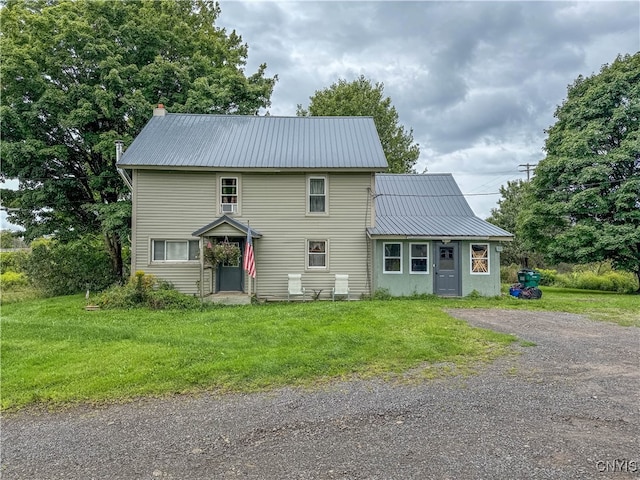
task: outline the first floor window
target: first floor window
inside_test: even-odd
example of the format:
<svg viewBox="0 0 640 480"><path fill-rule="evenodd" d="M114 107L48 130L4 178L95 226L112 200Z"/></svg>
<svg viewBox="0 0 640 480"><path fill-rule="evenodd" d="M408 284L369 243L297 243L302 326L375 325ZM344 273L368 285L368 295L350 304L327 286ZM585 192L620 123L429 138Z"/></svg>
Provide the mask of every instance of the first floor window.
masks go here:
<svg viewBox="0 0 640 480"><path fill-rule="evenodd" d="M471 251L471 273L480 274L489 274L489 244L471 244L470 253Z"/></svg>
<svg viewBox="0 0 640 480"><path fill-rule="evenodd" d="M313 269L318 268L327 269L327 240L309 240L308 243L307 255L308 257L308 268Z"/></svg>
<svg viewBox="0 0 640 480"><path fill-rule="evenodd" d="M198 260L199 256L199 240L153 240L152 244L152 257L153 261L181 261Z"/></svg>
<svg viewBox="0 0 640 480"><path fill-rule="evenodd" d="M402 273L402 243L383 243L384 265L383 269L384 273Z"/></svg>
<svg viewBox="0 0 640 480"><path fill-rule="evenodd" d="M428 263L429 256L428 251L429 244L425 243L410 243L411 259L411 273L425 274L429 272Z"/></svg>

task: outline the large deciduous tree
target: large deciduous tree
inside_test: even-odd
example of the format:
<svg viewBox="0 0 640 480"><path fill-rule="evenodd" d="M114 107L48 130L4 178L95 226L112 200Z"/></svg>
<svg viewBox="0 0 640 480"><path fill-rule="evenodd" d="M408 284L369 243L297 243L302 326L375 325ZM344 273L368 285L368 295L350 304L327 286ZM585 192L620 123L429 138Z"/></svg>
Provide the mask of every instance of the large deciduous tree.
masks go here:
<svg viewBox="0 0 640 480"><path fill-rule="evenodd" d="M0 102L2 178L19 178L19 191L6 196L17 210L10 215L10 220L24 227L28 239L51 233L64 240L91 232L103 231L116 272L122 275L122 244L130 214L126 189L115 168L115 139L130 143L150 117L155 104L164 103L172 112L257 114L260 108L268 106L276 78L265 77L266 65L262 64L254 74L244 75L248 48L237 34L214 26L220 12L218 3L206 0L6 0L0 10L1 20L2 81Z"/></svg>
<svg viewBox="0 0 640 480"><path fill-rule="evenodd" d="M615 268L633 272L640 278L640 52L633 55L620 56L610 65L604 65L599 73L585 78L581 76L568 88L568 97L555 111L556 123L549 129L545 146L546 158L539 163L531 187L530 205L520 218L521 232L553 261L584 262L611 260Z"/></svg>
<svg viewBox="0 0 640 480"><path fill-rule="evenodd" d="M323 90L318 90L310 99L310 103L307 109L298 104L297 116L372 116L389 166L388 171L396 173L410 173L419 156L419 145L413 142L413 130L405 131L404 127L398 124L398 114L389 97L384 97L384 87L382 83L373 84L363 76L351 82L342 79Z"/></svg>

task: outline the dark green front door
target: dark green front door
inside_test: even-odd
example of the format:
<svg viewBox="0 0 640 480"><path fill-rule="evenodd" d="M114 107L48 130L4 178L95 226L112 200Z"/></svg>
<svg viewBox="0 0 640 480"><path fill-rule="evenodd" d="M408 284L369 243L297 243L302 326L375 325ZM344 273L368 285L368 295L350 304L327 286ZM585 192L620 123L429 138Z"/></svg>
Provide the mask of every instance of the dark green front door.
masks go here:
<svg viewBox="0 0 640 480"><path fill-rule="evenodd" d="M242 256L236 264L220 263L216 270L216 291L243 291L243 281L244 277L242 267ZM243 253L244 239L231 239L230 243L237 245Z"/></svg>

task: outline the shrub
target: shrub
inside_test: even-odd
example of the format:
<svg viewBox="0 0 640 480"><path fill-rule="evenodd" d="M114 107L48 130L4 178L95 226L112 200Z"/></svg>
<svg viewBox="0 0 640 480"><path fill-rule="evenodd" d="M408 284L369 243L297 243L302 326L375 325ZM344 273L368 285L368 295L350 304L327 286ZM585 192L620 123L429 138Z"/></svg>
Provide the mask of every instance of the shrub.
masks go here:
<svg viewBox="0 0 640 480"><path fill-rule="evenodd" d="M32 251L26 266L30 282L37 288L41 289L46 295L65 295L80 292L86 289L95 290L101 290L112 284L117 280L113 273L109 256L105 248L102 238L95 236L87 236L77 240L66 243L51 239L42 239L34 241L31 245Z"/></svg>
<svg viewBox="0 0 640 480"><path fill-rule="evenodd" d="M20 272L11 271L7 271L7 272L0 274L0 286L4 289L9 289L19 287L23 287L28 285L28 278L24 273Z"/></svg>
<svg viewBox="0 0 640 480"><path fill-rule="evenodd" d="M556 270L548 269L536 269L537 272L540 273L540 285L546 286L550 286L554 285L556 281L556 277L558 273Z"/></svg>
<svg viewBox="0 0 640 480"><path fill-rule="evenodd" d="M501 283L509 284L513 284L518 282L517 272L522 268L515 264L513 264L506 266L500 266Z"/></svg>
<svg viewBox="0 0 640 480"><path fill-rule="evenodd" d="M374 293L372 297L372 299L377 300L390 300L393 298L388 289L384 288L378 288Z"/></svg>
<svg viewBox="0 0 640 480"><path fill-rule="evenodd" d="M198 309L202 304L198 298L184 294L174 289L159 289L149 292L146 302L148 307L155 310L166 309Z"/></svg>
<svg viewBox="0 0 640 480"><path fill-rule="evenodd" d="M116 308L125 309L145 306L151 309L194 309L199 308L201 304L198 298L184 294L178 291L168 282L158 279L152 275L147 275L141 271L137 271L133 277L123 286L115 286L102 293L97 302L102 308Z"/></svg>
<svg viewBox="0 0 640 480"><path fill-rule="evenodd" d="M21 273L19 272L25 273L30 254L29 250L18 250L20 251L0 252L0 273L4 274L9 271Z"/></svg>
<svg viewBox="0 0 640 480"><path fill-rule="evenodd" d="M628 272L609 271L600 275L592 271L577 271L570 273L557 275L555 285L563 287L570 288L594 290L618 292L619 293L634 293L638 288L637 280L634 275Z"/></svg>

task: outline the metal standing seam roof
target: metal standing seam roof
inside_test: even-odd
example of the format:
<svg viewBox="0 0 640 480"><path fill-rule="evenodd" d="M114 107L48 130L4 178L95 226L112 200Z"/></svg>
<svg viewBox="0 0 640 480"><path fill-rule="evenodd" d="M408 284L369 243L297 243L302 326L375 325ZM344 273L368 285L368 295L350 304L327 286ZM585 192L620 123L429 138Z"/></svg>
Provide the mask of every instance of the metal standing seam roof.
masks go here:
<svg viewBox="0 0 640 480"><path fill-rule="evenodd" d="M475 216L451 174L375 174L376 196L376 226L367 230L374 236L414 236L469 237L504 237L505 240L514 237L510 233Z"/></svg>
<svg viewBox="0 0 640 480"><path fill-rule="evenodd" d="M160 116L154 115L125 152L118 163L120 168L153 167L203 168L314 169L350 168L380 171L387 169L387 163L372 117L291 117L185 114L167 114Z"/></svg>

